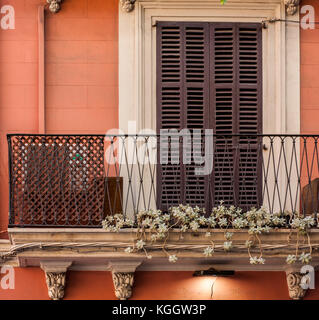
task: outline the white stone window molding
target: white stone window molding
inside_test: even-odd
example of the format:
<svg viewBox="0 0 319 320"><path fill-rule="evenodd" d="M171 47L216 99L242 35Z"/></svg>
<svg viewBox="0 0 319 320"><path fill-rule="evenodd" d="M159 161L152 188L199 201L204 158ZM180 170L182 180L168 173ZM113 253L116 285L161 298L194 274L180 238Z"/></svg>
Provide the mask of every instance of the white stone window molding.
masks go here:
<svg viewBox="0 0 319 320"><path fill-rule="evenodd" d="M221 5L219 0L139 0L135 2L135 8L128 13L119 7L119 128L125 133L134 134L146 129L156 130L156 21L194 21L217 22L242 22L261 23L266 20L273 19L284 19L299 20L299 12L292 15L287 14L286 0L229 0L225 5ZM300 134L300 28L298 23L275 22L267 24L267 28L263 29L263 134ZM279 187L278 192L284 197L287 184L287 179L283 165L278 174ZM270 177L268 183L269 190L274 190L275 182L274 177ZM273 206L275 211L281 206L277 199ZM136 122L136 131L129 125L130 121ZM269 156L269 149L263 153L265 160ZM279 145L275 146L275 153L279 155ZM295 171L290 177L297 180L297 175ZM297 145L297 156L299 160L299 146ZM124 190L128 190L126 184ZM297 191L293 189L292 194Z"/></svg>
<svg viewBox="0 0 319 320"><path fill-rule="evenodd" d="M288 15L294 15L298 11L298 7L300 3L301 0L284 0L284 2L286 7L286 11ZM137 0L120 0L120 4L123 10L127 12L130 12L134 10L135 6L135 4ZM52 0L47 0L50 1Z"/></svg>
<svg viewBox="0 0 319 320"><path fill-rule="evenodd" d="M252 22L259 23L270 18L298 20L300 16L298 12L292 16L287 14L287 7L289 0L229 0L225 5L221 5L219 0L137 0L131 10L123 10L120 4L119 9L119 126L126 134L128 130L128 121L136 121L138 131L144 128L156 130L156 21L162 21ZM298 24L279 22L267 24L267 29L263 29L263 130L266 135L271 133L284 134L288 133L295 134L300 134L300 30Z"/></svg>

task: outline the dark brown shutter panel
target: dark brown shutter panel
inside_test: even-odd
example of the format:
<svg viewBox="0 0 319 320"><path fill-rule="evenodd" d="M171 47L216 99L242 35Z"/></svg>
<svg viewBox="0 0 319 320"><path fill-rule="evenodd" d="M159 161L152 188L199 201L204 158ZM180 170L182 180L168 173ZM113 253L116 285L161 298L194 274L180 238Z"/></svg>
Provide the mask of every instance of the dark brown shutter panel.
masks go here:
<svg viewBox="0 0 319 320"><path fill-rule="evenodd" d="M236 62L235 58L236 52L236 32L235 25L231 23L219 23L217 24L212 24L210 28L210 35L211 39L210 43L211 61L211 91L212 97L211 101L212 115L212 126L216 135L214 149L214 165L213 172L212 187L214 198L214 204L216 205L221 201L225 201L226 204L234 204L235 184L235 169L236 171L235 156L232 134L235 133L236 127Z"/></svg>
<svg viewBox="0 0 319 320"><path fill-rule="evenodd" d="M261 205L262 180L261 159L262 153L260 139L255 136L262 133L262 30L260 24L224 23L216 23L211 25L211 52L212 56L211 71L211 78L214 84L212 94L213 121L212 125L217 136L214 148L214 172L212 182L215 206L222 200L228 205L235 205L245 209ZM231 134L246 136L230 137Z"/></svg>
<svg viewBox="0 0 319 320"><path fill-rule="evenodd" d="M233 134L254 135L262 132L262 55L261 26L257 24L172 22L158 22L157 34L157 128L159 133L161 129L213 129L217 136L214 146L214 170L212 176L195 176L195 162L188 165L159 165L157 175L158 207L166 211L170 206L185 203L205 207L209 210L223 200L229 205L235 204L244 208L259 205L261 198L261 144L258 138L251 139L229 136ZM200 150L188 150L189 154L205 155L202 147ZM172 153L169 162L178 155ZM177 137L171 141L183 141ZM182 163L182 147L179 156ZM204 146L202 138L199 138Z"/></svg>
<svg viewBox="0 0 319 320"><path fill-rule="evenodd" d="M260 24L238 24L238 46L239 90L237 99L239 108L239 133L248 136L262 134L262 28ZM239 142L240 146L239 169L239 206L243 208L260 207L262 204L262 138L256 138L250 137L249 139L245 138L241 138Z"/></svg>
<svg viewBox="0 0 319 320"><path fill-rule="evenodd" d="M181 113L182 114L183 101L181 85L183 76L182 72L183 38L183 32L181 26L177 24L164 24L160 23L158 26L157 49L157 122L158 134L163 129L175 129L180 130L182 127ZM158 209L167 210L170 206L177 205L182 202L182 185L183 181L182 172L182 168L178 165L174 165L170 163L176 155L170 154L167 165L158 165L157 170L157 195ZM158 155L158 161L161 161L160 155ZM166 151L170 153L170 149Z"/></svg>
<svg viewBox="0 0 319 320"><path fill-rule="evenodd" d="M204 129L209 128L208 118L209 110L209 25L206 23L193 23L185 25L185 67L186 72L185 79L186 80L184 93L185 99L185 104L186 122L183 126L187 128L199 130L203 133ZM199 166L194 161L194 156L203 156L204 151L203 142L203 137L193 135L193 149L189 153L192 157L192 161L190 165L186 165L186 177L185 185L186 189L185 196L185 202L190 205L208 208L207 196L209 184L206 176L200 176L195 174L195 168Z"/></svg>
<svg viewBox="0 0 319 320"><path fill-rule="evenodd" d="M157 124L158 133L162 129L175 129L180 130L185 128L201 130L208 128L209 98L209 28L207 23L159 22L157 30L158 44L157 77L157 99L158 103ZM171 165L160 165L158 169L157 182L159 207L165 210L173 205L177 205L181 203L205 207L207 203L206 190L209 186L207 177L194 175L196 165L193 161L188 165ZM188 156L192 156L194 151L201 156L205 150L188 150ZM179 153L181 164L183 159L182 144ZM182 139L176 138L173 140L181 143Z"/></svg>

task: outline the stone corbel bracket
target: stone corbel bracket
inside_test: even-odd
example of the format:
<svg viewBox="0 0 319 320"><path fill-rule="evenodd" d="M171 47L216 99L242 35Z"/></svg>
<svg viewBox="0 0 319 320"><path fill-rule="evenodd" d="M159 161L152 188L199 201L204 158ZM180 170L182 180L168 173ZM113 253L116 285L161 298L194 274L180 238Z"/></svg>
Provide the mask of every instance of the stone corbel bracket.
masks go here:
<svg viewBox="0 0 319 320"><path fill-rule="evenodd" d="M41 262L40 265L42 269L45 273L46 282L48 289L48 294L51 300L60 300L64 298L65 287L66 283L66 275L67 269L71 266L72 262L61 262L51 261L49 262Z"/></svg>
<svg viewBox="0 0 319 320"><path fill-rule="evenodd" d="M284 0L285 5L286 7L286 11L287 15L293 15L297 13L299 5L301 1L302 0Z"/></svg>
<svg viewBox="0 0 319 320"><path fill-rule="evenodd" d="M120 5L123 11L128 12L128 13L133 11L135 7L135 4L136 0L120 0Z"/></svg>
<svg viewBox="0 0 319 320"><path fill-rule="evenodd" d="M49 3L49 8L50 12L55 13L59 12L61 8L61 3L64 1L62 0L47 0L48 5Z"/></svg>
<svg viewBox="0 0 319 320"><path fill-rule="evenodd" d="M132 296L134 280L134 274L137 267L143 262L139 260L128 261L109 261L109 268L112 272L112 276L114 287L116 297L120 300L127 300Z"/></svg>
<svg viewBox="0 0 319 320"><path fill-rule="evenodd" d="M302 280L305 275L295 270L291 269L287 270L286 271L287 282L289 293L289 295L292 300L299 300L303 299L307 291L301 287Z"/></svg>

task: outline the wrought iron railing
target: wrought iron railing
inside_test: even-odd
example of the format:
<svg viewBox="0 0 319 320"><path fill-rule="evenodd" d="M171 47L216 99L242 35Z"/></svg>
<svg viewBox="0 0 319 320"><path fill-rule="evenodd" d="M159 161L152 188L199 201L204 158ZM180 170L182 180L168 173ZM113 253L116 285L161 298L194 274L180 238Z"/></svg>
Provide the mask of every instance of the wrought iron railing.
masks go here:
<svg viewBox="0 0 319 320"><path fill-rule="evenodd" d="M158 209L165 211L170 207L182 203L205 208L207 213L222 201L227 205L234 205L248 210L252 207L264 206L271 212L298 212L304 215L316 215L319 208L319 155L318 144L319 136L301 135L239 135L206 137L194 134L181 136L177 135L131 135L104 136L99 135L8 135L10 183L10 213L9 226L31 227L100 227L105 216L120 213L132 218L141 210Z"/></svg>

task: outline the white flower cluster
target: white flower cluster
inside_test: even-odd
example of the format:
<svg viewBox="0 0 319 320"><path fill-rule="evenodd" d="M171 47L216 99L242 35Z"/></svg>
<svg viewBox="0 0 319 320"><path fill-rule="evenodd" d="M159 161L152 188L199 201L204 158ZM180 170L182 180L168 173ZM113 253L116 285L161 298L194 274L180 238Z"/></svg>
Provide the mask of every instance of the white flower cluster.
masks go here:
<svg viewBox="0 0 319 320"><path fill-rule="evenodd" d="M170 222L171 218L170 214L163 214L162 211L158 210L149 210L147 211L140 211L137 215L137 228L142 231L145 229L149 229L151 232L151 241L153 242L164 239L168 233L170 226Z"/></svg>
<svg viewBox="0 0 319 320"><path fill-rule="evenodd" d="M310 253L308 253L302 252L299 257L299 260L297 256L298 255L288 255L286 261L287 264L293 264L297 262L298 259L302 264L309 264L312 259L312 257Z"/></svg>
<svg viewBox="0 0 319 320"><path fill-rule="evenodd" d="M181 232L185 232L189 230L196 232L198 231L200 227L205 227L209 224L212 224L215 228L215 221L211 221L212 219L205 218L205 210L198 207L192 207L188 205L179 205L178 207L174 207L170 208L169 212L171 215L175 225L181 229Z"/></svg>
<svg viewBox="0 0 319 320"><path fill-rule="evenodd" d="M309 216L308 216L304 218L298 217L293 219L291 223L291 227L294 229L298 229L298 230L301 234L305 234L307 231L309 229L315 225L315 220L313 217Z"/></svg>
<svg viewBox="0 0 319 320"><path fill-rule="evenodd" d="M308 229L315 226L315 219L309 216L302 218L298 216L287 213L281 214L277 213L271 214L264 208L257 209L253 208L249 211L245 212L234 206L226 207L222 201L219 206L214 208L209 216L206 215L205 210L198 207L192 207L189 205L181 205L170 208L167 214L159 210L153 210L141 211L137 214L135 223L121 214L109 216L103 221L103 228L109 232L119 232L122 228L132 227L136 227L138 236L136 241L132 247L128 247L125 252L130 253L137 251L144 251L148 259L152 258L146 251L147 242L153 243L157 241L162 241L164 245L163 249L166 253L170 262L175 263L178 259L176 255L169 255L165 250L165 243L172 228L178 228L182 234L188 231L194 232L198 232L200 228L204 228L208 229L205 235L209 240L213 234L210 229L220 228L225 230L223 248L226 253L233 248L233 233L226 230L231 229L247 229L250 238L246 241L245 245L250 255L249 249L253 247L256 243L251 239L258 239L260 244L259 234L269 233L272 228L290 227L297 230L301 234L306 235ZM310 253L303 253L298 257L295 255L289 255L285 261L289 264L293 264L298 260L303 263L309 263L312 258ZM203 254L206 257L211 257L214 252L214 243L210 240L211 245L204 249ZM264 264L265 260L261 257L256 257L250 256L250 264ZM145 233L146 229L150 231L148 237Z"/></svg>
<svg viewBox="0 0 319 320"><path fill-rule="evenodd" d="M176 255L170 255L169 258L169 262L174 263L176 263L178 259Z"/></svg>
<svg viewBox="0 0 319 320"><path fill-rule="evenodd" d="M118 232L122 229L128 227L132 227L134 226L134 222L130 219L125 218L122 214L116 214L112 216L107 216L105 220L102 223L103 228L107 231L110 232Z"/></svg>
<svg viewBox="0 0 319 320"><path fill-rule="evenodd" d="M287 225L287 221L286 217L279 213L270 214L264 207L259 209L253 208L249 211L245 213L245 218L248 224L249 230L249 234L254 234L269 233L272 228L283 227Z"/></svg>
<svg viewBox="0 0 319 320"><path fill-rule="evenodd" d="M203 254L204 252L204 256L206 257L210 257L212 256L214 252L214 248L212 246L208 246L210 247L205 248Z"/></svg>
<svg viewBox="0 0 319 320"><path fill-rule="evenodd" d="M282 227L287 224L286 217L279 213L271 214L264 208L257 209L253 208L249 211L245 213L240 209L233 206L228 208L224 206L222 202L218 207L213 209L212 218L216 218L216 225L222 228L227 228L240 229L249 228L249 234L255 234L268 233L272 227Z"/></svg>
<svg viewBox="0 0 319 320"><path fill-rule="evenodd" d="M264 259L261 257L259 257L259 258L255 256L256 257L250 257L250 264L256 265L259 264L265 264L265 259Z"/></svg>

